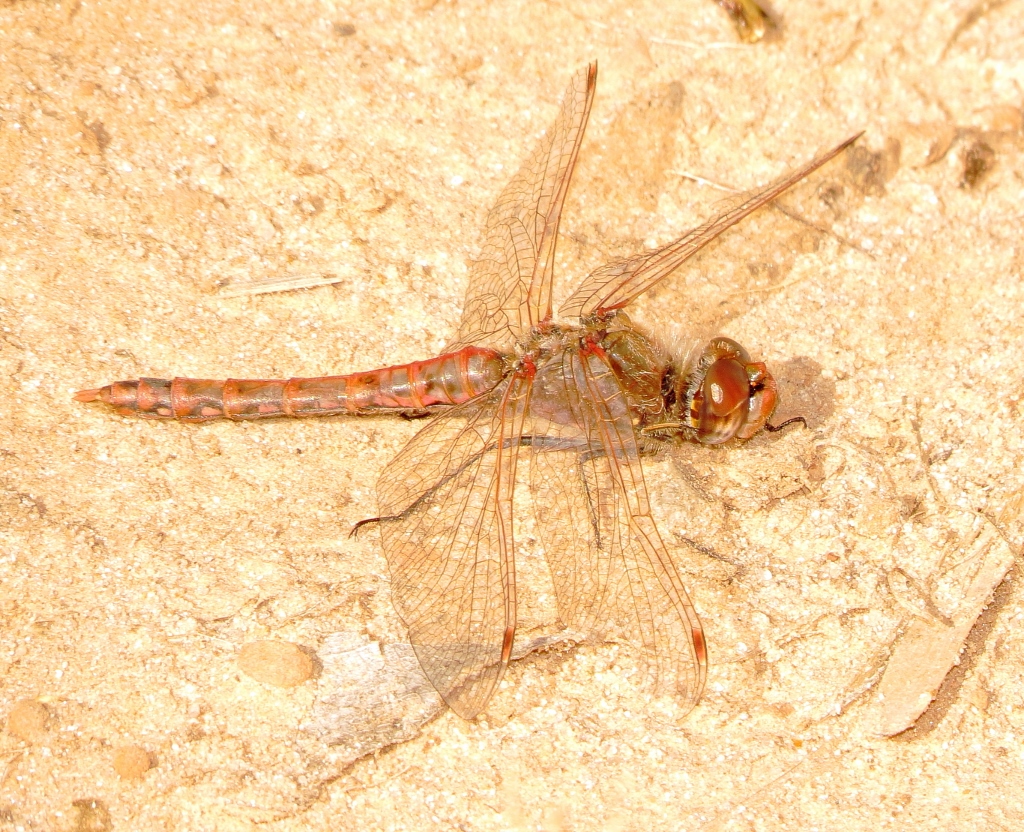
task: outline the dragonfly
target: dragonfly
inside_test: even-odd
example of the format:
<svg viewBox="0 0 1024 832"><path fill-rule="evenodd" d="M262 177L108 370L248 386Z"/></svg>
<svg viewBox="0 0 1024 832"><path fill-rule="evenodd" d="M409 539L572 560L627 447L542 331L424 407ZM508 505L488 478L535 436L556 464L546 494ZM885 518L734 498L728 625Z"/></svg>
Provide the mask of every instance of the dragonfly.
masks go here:
<svg viewBox="0 0 1024 832"><path fill-rule="evenodd" d="M471 263L466 298L457 332L440 356L348 375L285 379L134 379L76 393L78 402L102 402L123 415L189 422L339 415L403 414L430 418L383 470L376 485L379 515L361 523L378 526L391 576L391 597L424 673L447 705L468 720L483 712L508 667L517 633L517 495L529 505L550 578L559 628L627 643L638 653L644 681L657 693L675 694L688 707L696 703L706 682L708 653L702 624L655 524L640 458L681 441L717 446L741 443L768 428L778 399L777 384L765 366L729 337L716 337L691 359L676 358L654 335L630 321L623 309L732 226L829 162L859 137L852 137L664 246L608 263L586 276L553 313L553 277L560 219L594 98L598 66L593 62L575 73L553 125L538 141L487 216L479 258Z"/></svg>

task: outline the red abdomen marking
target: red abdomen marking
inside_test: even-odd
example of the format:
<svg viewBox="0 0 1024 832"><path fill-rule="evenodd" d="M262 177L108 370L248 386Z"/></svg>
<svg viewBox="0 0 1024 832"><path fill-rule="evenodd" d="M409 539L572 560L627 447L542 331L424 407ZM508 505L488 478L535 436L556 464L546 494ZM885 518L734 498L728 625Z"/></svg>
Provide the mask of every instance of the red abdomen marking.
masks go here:
<svg viewBox="0 0 1024 832"><path fill-rule="evenodd" d="M184 421L202 421L220 418L243 420L285 416L307 416L341 414L366 414L384 410L419 410L436 405L452 405L464 402L492 389L505 376L505 359L494 350L472 346L427 360L341 376L268 380L141 379L117 382L101 388L79 391L74 399L84 402L100 401L113 407L118 413L146 418L172 418Z"/></svg>

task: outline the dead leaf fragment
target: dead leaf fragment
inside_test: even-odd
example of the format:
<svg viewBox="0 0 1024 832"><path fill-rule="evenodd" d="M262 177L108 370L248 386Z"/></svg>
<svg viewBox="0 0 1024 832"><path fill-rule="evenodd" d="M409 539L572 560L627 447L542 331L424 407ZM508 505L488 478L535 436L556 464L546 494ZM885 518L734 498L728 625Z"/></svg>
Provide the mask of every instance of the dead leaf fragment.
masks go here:
<svg viewBox="0 0 1024 832"><path fill-rule="evenodd" d="M936 121L936 122L908 123L903 124L899 132L906 164L913 168L927 167L943 159L950 149L958 134L956 126L948 122Z"/></svg>
<svg viewBox="0 0 1024 832"><path fill-rule="evenodd" d="M893 177L899 168L902 149L901 141L893 136L886 138L885 146L880 151L873 151L861 143L847 149L845 157L846 170L858 190L867 195L878 196L884 195L886 183Z"/></svg>
<svg viewBox="0 0 1024 832"><path fill-rule="evenodd" d="M109 810L101 801L93 799L81 799L74 801L72 805L76 811L77 815L74 832L108 832L112 829L112 825Z"/></svg>
<svg viewBox="0 0 1024 832"><path fill-rule="evenodd" d="M949 616L952 626L946 626L940 619L915 616L894 647L878 689L876 705L869 713L873 731L882 736L893 736L911 728L928 707L949 671L957 662L964 643L995 590L1014 562L1014 555L998 532L990 527L980 534L971 546L967 562L979 564L963 588L960 607Z"/></svg>
<svg viewBox="0 0 1024 832"><path fill-rule="evenodd" d="M982 182L991 171L995 164L996 155L992 147L982 139L978 139L965 149L963 160L963 172L960 187L972 189Z"/></svg>
<svg viewBox="0 0 1024 832"><path fill-rule="evenodd" d="M444 704L423 673L410 645L401 643L382 645L355 633L336 633L328 638L321 651L324 664L323 689L331 691L315 706L313 730L347 760L352 761L392 744L410 739L418 734L421 726L443 710Z"/></svg>
<svg viewBox="0 0 1024 832"><path fill-rule="evenodd" d="M101 121L95 120L87 125L84 114L76 114L71 120L71 137L78 151L86 155L100 155L108 145L111 140Z"/></svg>

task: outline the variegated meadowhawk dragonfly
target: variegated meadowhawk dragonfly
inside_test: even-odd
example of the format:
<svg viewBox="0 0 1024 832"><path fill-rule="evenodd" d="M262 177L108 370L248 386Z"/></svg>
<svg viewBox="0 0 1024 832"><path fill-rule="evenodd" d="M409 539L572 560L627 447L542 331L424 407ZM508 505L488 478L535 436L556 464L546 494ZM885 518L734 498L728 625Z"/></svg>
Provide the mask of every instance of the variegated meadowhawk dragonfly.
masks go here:
<svg viewBox="0 0 1024 832"><path fill-rule="evenodd" d="M597 65L591 64L575 74L556 120L502 193L486 220L481 255L471 266L466 301L457 333L442 355L423 361L342 376L269 380L137 379L77 393L78 402L104 402L123 415L193 421L349 414L414 413L434 416L383 471L377 485L380 516L368 522L379 525L392 576L393 600L426 676L452 709L470 719L485 709L509 662L516 633L517 593L513 500L520 461L525 463L536 528L546 554L560 625L582 633L618 631L641 652L651 683L695 703L706 681L707 653L702 626L652 518L640 457L652 448L681 440L716 445L747 440L769 425L778 393L767 368L729 338L717 337L688 365L674 359L654 337L629 321L622 309L734 224L771 201L853 143L855 136L667 245L603 266L587 276L554 315L552 307L553 268L560 216L594 97Z"/></svg>

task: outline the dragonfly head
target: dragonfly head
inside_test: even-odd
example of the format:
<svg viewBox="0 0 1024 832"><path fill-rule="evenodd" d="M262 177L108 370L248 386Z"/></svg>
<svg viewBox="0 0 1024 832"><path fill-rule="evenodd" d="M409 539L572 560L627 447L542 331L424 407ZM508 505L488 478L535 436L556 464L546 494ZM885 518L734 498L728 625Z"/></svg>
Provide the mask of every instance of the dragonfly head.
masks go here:
<svg viewBox="0 0 1024 832"><path fill-rule="evenodd" d="M748 353L740 344L728 338L718 337L709 342L686 381L685 402L688 406L685 415L701 444L720 445L735 439L748 440L766 426L777 404L777 385L764 363L751 361Z"/></svg>

